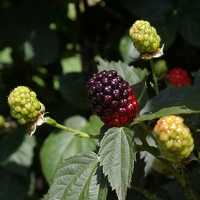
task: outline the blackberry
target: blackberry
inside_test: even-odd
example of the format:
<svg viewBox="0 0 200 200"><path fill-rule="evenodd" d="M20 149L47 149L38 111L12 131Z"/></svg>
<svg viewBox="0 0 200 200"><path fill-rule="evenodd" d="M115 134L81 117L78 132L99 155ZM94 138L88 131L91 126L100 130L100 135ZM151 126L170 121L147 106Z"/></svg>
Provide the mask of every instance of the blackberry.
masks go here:
<svg viewBox="0 0 200 200"><path fill-rule="evenodd" d="M156 125L154 128L154 130L157 135L157 139L158 147L163 157L172 162L179 162L183 159L189 157L194 148L194 141L192 137L189 128L183 123L184 119L179 116L171 115L167 116L164 116L158 120Z"/></svg>
<svg viewBox="0 0 200 200"><path fill-rule="evenodd" d="M166 165L162 163L158 158L154 158L152 166L155 171L161 174L169 174L170 173L169 169L165 166Z"/></svg>
<svg viewBox="0 0 200 200"><path fill-rule="evenodd" d="M89 103L90 101L91 108L95 115L99 116L106 126L111 127L117 127L132 121L135 117L138 109L138 103L135 95L132 89L129 85L129 83L124 80L115 70L111 70L107 71L105 70L100 72L88 80L86 87L87 96Z"/></svg>
<svg viewBox="0 0 200 200"><path fill-rule="evenodd" d="M8 97L8 102L10 109L11 114L16 120L17 118L18 123L22 125L31 122L35 122L39 113L41 106L39 101L37 100L36 93L32 91L27 87L23 86L19 86L13 89Z"/></svg>
<svg viewBox="0 0 200 200"><path fill-rule="evenodd" d="M137 20L132 26L129 31L129 34L131 38L135 48L137 49L139 53L152 53L157 51L160 45L160 41L161 41L160 37L157 33L156 29L150 25L151 24L147 21L141 20Z"/></svg>
<svg viewBox="0 0 200 200"><path fill-rule="evenodd" d="M185 70L181 68L172 68L174 69L170 70L169 75L169 83L170 85L179 86L186 86L186 85L190 86L191 84L191 78L189 76L188 72Z"/></svg>

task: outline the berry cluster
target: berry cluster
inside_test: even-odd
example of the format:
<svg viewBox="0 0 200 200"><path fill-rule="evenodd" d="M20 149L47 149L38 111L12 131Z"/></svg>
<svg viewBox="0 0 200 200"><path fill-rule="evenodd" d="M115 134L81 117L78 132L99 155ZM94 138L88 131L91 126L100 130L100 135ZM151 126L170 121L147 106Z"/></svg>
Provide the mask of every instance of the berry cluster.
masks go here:
<svg viewBox="0 0 200 200"><path fill-rule="evenodd" d="M131 38L135 48L137 49L139 53L149 53L156 52L158 49L160 45L160 41L161 41L160 37L157 33L156 29L150 25L151 24L147 21L141 20L137 20L132 26L129 31L129 34Z"/></svg>
<svg viewBox="0 0 200 200"><path fill-rule="evenodd" d="M135 95L132 89L126 81L120 76L119 76L115 70L107 71L105 70L100 72L88 80L86 85L87 97L90 103L92 111L103 121L106 126L111 127L116 127L127 123L133 121L136 115L138 108L138 103Z"/></svg>
<svg viewBox="0 0 200 200"><path fill-rule="evenodd" d="M19 86L12 90L8 97L8 102L12 116L17 119L18 123L22 125L31 122L35 122L39 113L41 106L40 107L40 102L37 100L36 93L32 91L27 87L23 86Z"/></svg>
<svg viewBox="0 0 200 200"><path fill-rule="evenodd" d="M170 69L169 76L169 83L170 85L179 86L186 86L186 85L190 86L191 84L191 78L189 76L187 71L181 68L175 68L171 70Z"/></svg>
<svg viewBox="0 0 200 200"><path fill-rule="evenodd" d="M174 162L178 162L185 158L186 158L190 155L193 150L194 146L194 141L191 135L189 128L185 125L183 123L184 119L179 116L171 115L167 116L164 116L158 120L156 125L154 128L154 130L157 135L157 139L158 147L163 157L170 161Z"/></svg>

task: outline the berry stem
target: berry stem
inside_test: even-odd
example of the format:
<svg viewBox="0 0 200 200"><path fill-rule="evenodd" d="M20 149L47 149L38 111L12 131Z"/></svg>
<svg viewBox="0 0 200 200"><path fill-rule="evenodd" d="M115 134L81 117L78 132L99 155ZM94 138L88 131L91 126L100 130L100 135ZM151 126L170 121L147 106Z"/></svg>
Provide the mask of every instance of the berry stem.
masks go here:
<svg viewBox="0 0 200 200"><path fill-rule="evenodd" d="M90 135L88 134L74 129L60 124L58 123L53 119L49 117L45 117L45 123L46 123L57 128L65 130L70 132L74 134L72 135L82 138L93 138L97 139L100 137L97 135Z"/></svg>
<svg viewBox="0 0 200 200"><path fill-rule="evenodd" d="M186 194L188 200L192 199L196 200L200 199L200 198L199 196L187 180L186 170L184 165L181 161L180 165L181 171L183 182L183 187L185 188Z"/></svg>
<svg viewBox="0 0 200 200"><path fill-rule="evenodd" d="M132 189L139 192L145 196L146 197L148 198L146 199L160 200L161 200L161 199L157 197L153 194L149 193L147 190L143 189L133 186L131 186L131 190Z"/></svg>
<svg viewBox="0 0 200 200"><path fill-rule="evenodd" d="M156 92L156 96L159 92L157 78L155 72L154 63L153 59L150 59L151 71L152 69L154 83L154 88Z"/></svg>

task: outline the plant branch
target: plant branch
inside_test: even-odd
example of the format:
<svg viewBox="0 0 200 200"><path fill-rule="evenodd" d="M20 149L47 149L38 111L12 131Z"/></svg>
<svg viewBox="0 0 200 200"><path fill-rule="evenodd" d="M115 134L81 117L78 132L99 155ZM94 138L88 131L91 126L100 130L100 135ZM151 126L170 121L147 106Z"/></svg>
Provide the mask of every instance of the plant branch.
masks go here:
<svg viewBox="0 0 200 200"><path fill-rule="evenodd" d="M154 200L161 200L161 199L150 193L146 190L144 189L139 188L132 186L131 185L131 189L135 189L134 190L139 192L143 194L146 198Z"/></svg>
<svg viewBox="0 0 200 200"><path fill-rule="evenodd" d="M60 124L58 123L53 119L49 117L45 117L45 123L46 123L57 128L65 130L70 132L74 134L74 136L76 136L82 138L92 138L99 139L99 136L97 135L90 135L88 134L74 129Z"/></svg>
<svg viewBox="0 0 200 200"><path fill-rule="evenodd" d="M153 59L150 59L151 71L152 69L154 83L154 88L156 92L156 96L159 92L157 78L155 74L154 64Z"/></svg>

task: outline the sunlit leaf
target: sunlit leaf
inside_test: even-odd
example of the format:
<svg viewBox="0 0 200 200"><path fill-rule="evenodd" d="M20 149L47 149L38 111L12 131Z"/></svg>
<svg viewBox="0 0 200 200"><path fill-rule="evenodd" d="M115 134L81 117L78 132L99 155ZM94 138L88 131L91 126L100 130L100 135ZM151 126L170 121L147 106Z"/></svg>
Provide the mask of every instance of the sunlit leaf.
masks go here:
<svg viewBox="0 0 200 200"><path fill-rule="evenodd" d="M100 145L101 145L99 152L100 156L100 163L102 167L103 165L103 171L106 176L108 176L108 180L113 190L115 190L117 194L119 200L124 200L126 195L127 189L130 185L130 183L134 166L135 148L135 144L133 140L133 133L130 129L124 128L110 128L105 134L104 138L102 140Z"/></svg>
<svg viewBox="0 0 200 200"><path fill-rule="evenodd" d="M73 199L80 200L86 200L84 199L93 200L105 200L106 198L107 188L103 179L102 178L101 173L99 173L99 166L98 168L99 159L97 155L91 152L84 152L86 153L81 153L67 159L65 161L56 171L52 184L47 194L44 199L47 200L75 200Z"/></svg>
<svg viewBox="0 0 200 200"><path fill-rule="evenodd" d="M174 106L171 106L173 107L165 108L161 109L155 112L151 112L149 113L143 114L136 118L132 124L139 123L137 122L148 120L152 120L158 118L160 118L164 116L174 114L174 115L185 114L189 114L200 113L200 110L192 110L184 106L178 106L180 107L176 106L178 107Z"/></svg>
<svg viewBox="0 0 200 200"><path fill-rule="evenodd" d="M106 70L116 70L119 75L125 80L126 80L133 89L136 96L139 100L140 105L140 109L142 109L145 105L147 101L146 80L148 76L148 71L146 68L142 69L140 68L136 68L132 66L127 65L127 64L120 61L116 62L113 61L111 62L104 61L103 59L99 59L99 63L98 68L99 71Z"/></svg>
<svg viewBox="0 0 200 200"><path fill-rule="evenodd" d="M99 59L98 71L107 70L116 70L119 75L131 85L134 85L142 81L148 74L148 73L147 69L136 68L132 66L127 65L127 64L120 61L116 62L113 61L109 62L102 60L104 59Z"/></svg>

